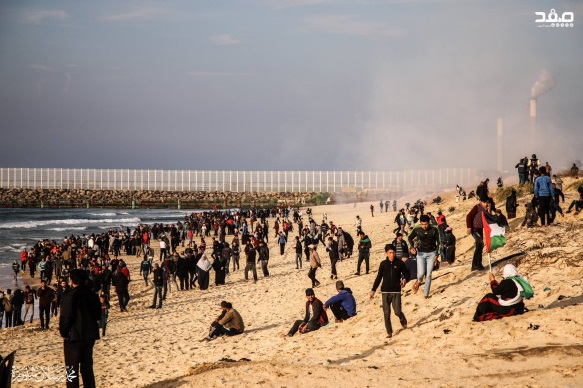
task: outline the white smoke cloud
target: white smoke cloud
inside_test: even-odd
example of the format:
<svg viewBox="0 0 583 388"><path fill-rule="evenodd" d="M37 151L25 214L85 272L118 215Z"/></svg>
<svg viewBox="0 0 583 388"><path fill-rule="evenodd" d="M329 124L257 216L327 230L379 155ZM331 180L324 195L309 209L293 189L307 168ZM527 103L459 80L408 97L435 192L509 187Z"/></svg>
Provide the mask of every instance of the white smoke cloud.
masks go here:
<svg viewBox="0 0 583 388"><path fill-rule="evenodd" d="M553 75L548 69L543 69L539 74L538 78L534 84L531 89L531 98L534 99L550 91L555 85L555 80Z"/></svg>

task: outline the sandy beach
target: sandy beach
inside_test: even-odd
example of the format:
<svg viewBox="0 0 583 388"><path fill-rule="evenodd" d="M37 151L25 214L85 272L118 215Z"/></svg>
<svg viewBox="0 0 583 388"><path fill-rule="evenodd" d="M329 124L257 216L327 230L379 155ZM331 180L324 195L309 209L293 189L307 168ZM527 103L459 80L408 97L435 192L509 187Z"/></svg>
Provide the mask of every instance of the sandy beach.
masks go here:
<svg viewBox="0 0 583 388"><path fill-rule="evenodd" d="M425 300L421 292L413 295L411 282L406 285L402 302L410 327L401 331L397 317L391 316L396 329L392 339L386 339L382 313L380 293L371 301L369 295L379 263L384 257L383 246L393 240L395 212L379 213L375 202L375 217L370 217L369 202L313 207L314 219L320 221L325 211L329 219L355 236L354 219L357 214L363 219L363 229L372 241L370 275L355 276L357 257L338 263L338 277L355 293L358 315L344 323L336 324L330 311L331 323L318 331L290 338L284 337L294 321L304 316L305 288L310 286L307 262L301 270L295 269L293 244L288 244L282 257L270 234L270 277L263 278L260 270L258 283L245 282L243 269L229 275L225 286L215 287L212 274L210 290L177 291L173 286L161 311L148 309L153 297L152 285L146 287L139 274L139 259L124 256L131 273L129 313L120 313L114 291L106 336L95 343L94 368L98 386L144 386L167 387L190 386L265 386L286 387L315 386L377 387L395 384L402 386L583 386L583 245L581 237L583 217L569 214L557 219L561 224L546 228L518 229L529 196L519 198L518 219L511 220L512 230L507 235L507 245L493 253L492 262L520 251L525 253L510 260L532 284L536 296L524 302L530 311L523 315L482 323L471 322L477 303L489 290L487 272L469 272L474 239L465 235L465 216L475 203L474 198L457 204L452 192L440 194L444 201L439 205L427 205L426 211L442 210L458 239L456 261L434 272L430 299ZM63 365L62 341L54 321L49 332L39 330L38 324L0 331L0 353L5 354L17 349L15 367ZM220 313L219 302L229 300L245 321L245 334L201 343L211 322ZM323 266L316 275L322 283L314 292L323 302L335 294L335 281L330 279L330 262L324 249L319 247ZM566 205L576 196L576 189L565 189ZM37 386L42 385L29 380L15 386ZM502 264L493 268L498 280L501 276ZM574 181L565 179L564 188ZM401 208L406 201L401 199L398 204ZM45 379L43 386L52 385ZM411 203L418 198L406 198Z"/></svg>

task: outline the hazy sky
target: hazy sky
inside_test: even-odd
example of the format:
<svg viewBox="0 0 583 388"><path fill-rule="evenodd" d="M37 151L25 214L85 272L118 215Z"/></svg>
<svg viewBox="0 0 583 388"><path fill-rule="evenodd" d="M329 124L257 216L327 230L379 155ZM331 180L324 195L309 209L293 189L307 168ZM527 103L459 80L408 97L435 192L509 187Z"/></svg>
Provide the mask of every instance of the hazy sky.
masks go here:
<svg viewBox="0 0 583 388"><path fill-rule="evenodd" d="M62 1L5 1L0 2L0 167L155 168L159 169L390 170L442 167L475 167L489 169L496 167L496 120L503 117L505 133L505 167L511 170L520 157L534 152L557 168L583 158L583 1L362 0ZM528 110L531 88L543 68L555 76L556 86L538 100L539 145L533 150L528 149ZM535 11L547 12L574 12L574 27L537 28Z"/></svg>

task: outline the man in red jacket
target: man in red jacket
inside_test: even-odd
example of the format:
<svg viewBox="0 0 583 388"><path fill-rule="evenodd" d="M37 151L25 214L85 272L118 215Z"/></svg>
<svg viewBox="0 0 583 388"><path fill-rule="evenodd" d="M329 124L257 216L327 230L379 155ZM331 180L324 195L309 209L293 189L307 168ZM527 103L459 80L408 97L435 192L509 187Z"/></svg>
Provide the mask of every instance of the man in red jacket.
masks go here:
<svg viewBox="0 0 583 388"><path fill-rule="evenodd" d="M295 321L287 336L291 337L299 330L303 334L317 330L328 323L328 318L326 312L323 307L323 303L315 297L315 294L312 288L308 288L305 293L307 298L306 305L306 313L304 319Z"/></svg>

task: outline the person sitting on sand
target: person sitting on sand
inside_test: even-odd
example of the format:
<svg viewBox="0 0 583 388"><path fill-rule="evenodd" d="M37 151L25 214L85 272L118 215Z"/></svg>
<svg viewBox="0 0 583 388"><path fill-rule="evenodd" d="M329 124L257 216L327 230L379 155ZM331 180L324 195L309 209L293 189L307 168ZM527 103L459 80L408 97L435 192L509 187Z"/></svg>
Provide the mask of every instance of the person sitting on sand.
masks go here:
<svg viewBox="0 0 583 388"><path fill-rule="evenodd" d="M211 324L209 331L208 340L212 340L220 336L226 335L227 336L233 336L241 334L244 332L244 323L242 318L238 311L233 308L231 302L222 301L220 305L222 312Z"/></svg>
<svg viewBox="0 0 583 388"><path fill-rule="evenodd" d="M317 330L328 323L328 318L321 301L315 297L314 289L308 288L305 292L307 300L305 309L306 311L305 316L303 320L296 320L294 324L286 336L291 337L298 331L302 334Z"/></svg>
<svg viewBox="0 0 583 388"><path fill-rule="evenodd" d="M350 288L345 288L343 281L337 281L336 286L337 294L327 300L324 305L324 309L326 310L330 308L334 314L336 323L340 323L356 315L356 302L354 297Z"/></svg>
<svg viewBox="0 0 583 388"><path fill-rule="evenodd" d="M489 278L492 292L485 295L478 304L473 320L479 322L503 318L524 313L524 304L521 295L522 286L514 278L519 277L526 281L518 272L515 266L511 264L506 264L503 270L503 279L499 284L495 279L493 274L489 272Z"/></svg>

